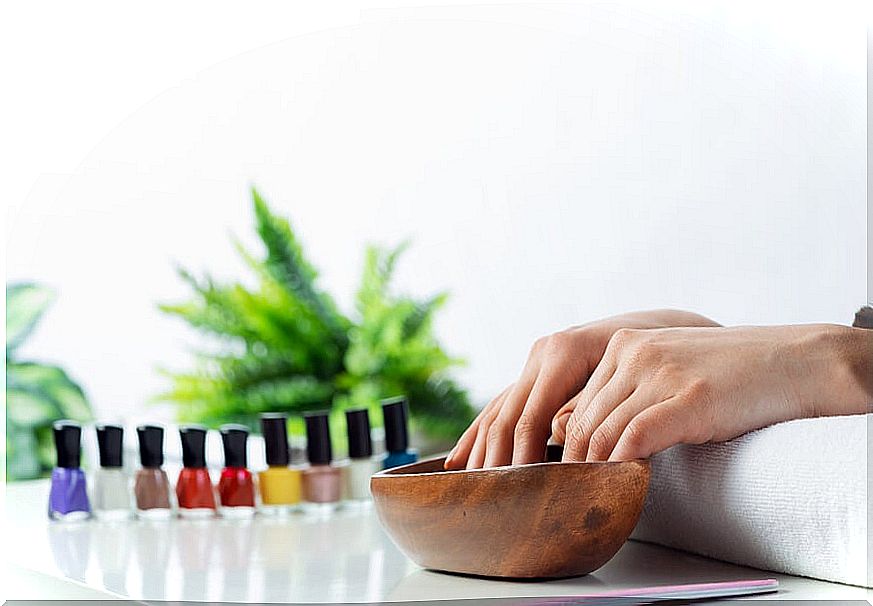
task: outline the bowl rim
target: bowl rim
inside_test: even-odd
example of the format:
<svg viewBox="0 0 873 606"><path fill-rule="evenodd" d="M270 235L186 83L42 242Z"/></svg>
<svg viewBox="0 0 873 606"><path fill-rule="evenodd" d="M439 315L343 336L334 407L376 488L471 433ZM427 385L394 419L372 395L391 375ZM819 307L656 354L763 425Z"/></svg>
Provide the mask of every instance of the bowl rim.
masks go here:
<svg viewBox="0 0 873 606"><path fill-rule="evenodd" d="M412 463L379 471L371 476L371 479L397 477L446 476L460 474L468 475L476 473L501 472L514 469L519 470L551 466L575 467L588 466L617 466L629 464L640 464L645 468L650 467L650 459L635 459L620 461L578 461L568 462L548 461L516 465L505 465L501 466L451 470L442 469L435 471L411 472L404 473L403 470L412 467L445 459L446 455L440 455Z"/></svg>

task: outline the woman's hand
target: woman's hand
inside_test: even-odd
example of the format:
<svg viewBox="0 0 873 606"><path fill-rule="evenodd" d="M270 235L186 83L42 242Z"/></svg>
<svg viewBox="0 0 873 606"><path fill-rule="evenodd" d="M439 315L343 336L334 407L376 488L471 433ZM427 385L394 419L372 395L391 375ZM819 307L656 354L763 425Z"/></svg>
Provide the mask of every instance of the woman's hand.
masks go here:
<svg viewBox="0 0 873 606"><path fill-rule="evenodd" d="M674 326L719 326L707 318L688 312L669 310L659 310L626 314L572 328L538 340L533 346L520 377L486 406L463 435L447 458L445 465L447 469L475 468L543 461L553 417L557 411L584 387L603 356L613 334L623 328L650 329Z"/></svg>
<svg viewBox="0 0 873 606"><path fill-rule="evenodd" d="M564 443L564 461L623 460L646 457L676 444L722 441L777 422L803 417L867 412L873 386L873 332L832 325L719 328L683 328L652 330L618 330L611 338L603 356L584 388L555 417L552 430L556 440Z"/></svg>

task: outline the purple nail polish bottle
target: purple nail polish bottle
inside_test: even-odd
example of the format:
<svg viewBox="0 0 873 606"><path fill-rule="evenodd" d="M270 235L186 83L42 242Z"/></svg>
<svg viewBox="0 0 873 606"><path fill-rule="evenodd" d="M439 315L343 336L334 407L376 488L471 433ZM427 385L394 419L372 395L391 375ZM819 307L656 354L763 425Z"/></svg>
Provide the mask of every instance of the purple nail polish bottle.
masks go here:
<svg viewBox="0 0 873 606"><path fill-rule="evenodd" d="M91 514L86 487L86 478L80 467L81 443L81 426L71 421L59 421L53 424L54 439L57 455L57 465L52 472L48 512L51 519L59 521L76 521L86 519Z"/></svg>

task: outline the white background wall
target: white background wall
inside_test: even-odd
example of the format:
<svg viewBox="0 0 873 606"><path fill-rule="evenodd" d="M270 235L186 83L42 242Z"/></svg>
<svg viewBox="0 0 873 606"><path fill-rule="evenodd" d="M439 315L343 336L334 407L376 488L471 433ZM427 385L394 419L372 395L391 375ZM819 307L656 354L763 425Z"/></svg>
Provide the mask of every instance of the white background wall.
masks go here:
<svg viewBox="0 0 873 606"><path fill-rule="evenodd" d="M34 2L5 7L0 34L3 56L2 132L3 196L7 201L7 278L46 281L61 291L59 300L23 354L63 363L83 383L101 416L133 419L166 414L144 405L162 386L156 366L183 367L195 335L157 312L155 303L187 296L173 271L174 262L229 278L243 275L228 234L254 246L247 189L252 182L294 222L328 287L349 310L365 243L415 242L398 271L398 288L422 295L447 287L454 294L438 325L447 349L470 360L459 375L481 404L516 375L532 339L565 326L629 309L670 305L698 310L726 323L846 322L866 296L865 95L866 16L856 3L830 5L827 11L765 3L628 3L577 5L483 5L467 8L445 3L356 2L304 8L301 3L152 3L137 14L116 3Z"/></svg>

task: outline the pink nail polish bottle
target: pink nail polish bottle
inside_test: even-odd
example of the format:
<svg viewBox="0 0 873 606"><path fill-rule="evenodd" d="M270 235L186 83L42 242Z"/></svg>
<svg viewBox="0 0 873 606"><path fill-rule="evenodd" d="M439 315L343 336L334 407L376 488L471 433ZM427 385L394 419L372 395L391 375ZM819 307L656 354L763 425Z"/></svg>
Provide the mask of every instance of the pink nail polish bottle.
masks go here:
<svg viewBox="0 0 873 606"><path fill-rule="evenodd" d="M307 439L307 452L309 464L302 472L303 488L303 497L308 510L330 511L339 503L342 494L341 469L332 463L332 455L328 414L324 412L306 414L305 419Z"/></svg>

